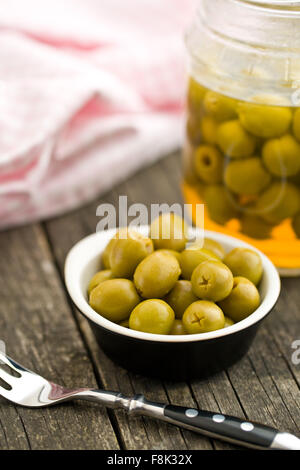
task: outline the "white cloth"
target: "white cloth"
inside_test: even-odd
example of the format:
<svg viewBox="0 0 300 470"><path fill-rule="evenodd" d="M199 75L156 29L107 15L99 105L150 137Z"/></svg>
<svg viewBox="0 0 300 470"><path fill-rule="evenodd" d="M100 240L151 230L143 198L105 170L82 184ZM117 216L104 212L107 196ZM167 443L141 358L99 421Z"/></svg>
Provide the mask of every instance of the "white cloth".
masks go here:
<svg viewBox="0 0 300 470"><path fill-rule="evenodd" d="M195 0L85 0L1 0L0 6L0 229L55 215L75 207L104 192L136 170L179 146L182 138L182 116L185 72L183 32L194 11Z"/></svg>

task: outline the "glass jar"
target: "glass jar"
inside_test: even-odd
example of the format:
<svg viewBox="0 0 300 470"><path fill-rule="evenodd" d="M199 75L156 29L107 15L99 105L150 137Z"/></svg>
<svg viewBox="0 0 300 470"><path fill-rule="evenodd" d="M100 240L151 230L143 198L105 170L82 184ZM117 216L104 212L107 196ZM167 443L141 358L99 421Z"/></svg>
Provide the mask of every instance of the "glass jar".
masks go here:
<svg viewBox="0 0 300 470"><path fill-rule="evenodd" d="M258 247L270 257L283 274L300 275L300 1L202 0L194 22L186 36L188 54L189 78L187 96L186 138L184 148L184 175L183 190L186 203L205 203L205 229L220 231L243 239Z"/></svg>

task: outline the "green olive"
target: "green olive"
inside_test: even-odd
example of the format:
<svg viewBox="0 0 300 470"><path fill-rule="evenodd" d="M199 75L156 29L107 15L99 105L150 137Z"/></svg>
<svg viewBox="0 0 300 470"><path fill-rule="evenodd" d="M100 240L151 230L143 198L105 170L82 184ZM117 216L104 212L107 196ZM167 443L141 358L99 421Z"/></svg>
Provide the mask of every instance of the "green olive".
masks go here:
<svg viewBox="0 0 300 470"><path fill-rule="evenodd" d="M272 225L268 223L258 216L253 214L245 214L240 218L241 228L241 232L250 237L257 239L268 239L271 235L271 231L273 227Z"/></svg>
<svg viewBox="0 0 300 470"><path fill-rule="evenodd" d="M200 114L202 109L203 99L205 95L206 91L206 89L201 85L193 78L192 77L189 79L188 90L188 95L187 99L188 103L188 106L191 111L196 114Z"/></svg>
<svg viewBox="0 0 300 470"><path fill-rule="evenodd" d="M271 224L280 224L284 219L295 216L300 210L300 191L296 186L291 183L279 182L274 182L271 186L264 191L261 195L255 206L258 215Z"/></svg>
<svg viewBox="0 0 300 470"><path fill-rule="evenodd" d="M213 91L207 91L204 98L203 105L204 103L204 108L207 113L218 121L224 121L232 119L236 117L237 115L236 111L237 101L233 99L220 94Z"/></svg>
<svg viewBox="0 0 300 470"><path fill-rule="evenodd" d="M236 218L238 214L237 208L235 205L234 195L233 197L227 188L222 185L209 185L206 189L204 195L204 201L209 213L211 219L217 223L222 225L225 224L232 219Z"/></svg>
<svg viewBox="0 0 300 470"><path fill-rule="evenodd" d="M261 159L257 157L249 158L232 161L226 167L224 178L226 186L235 193L241 195L254 195L259 193L269 185L271 181L271 177L262 164Z"/></svg>
<svg viewBox="0 0 300 470"><path fill-rule="evenodd" d="M175 319L173 323L173 325L171 329L169 334L172 335L183 335L187 334L187 333L184 328L182 320L178 319Z"/></svg>
<svg viewBox="0 0 300 470"><path fill-rule="evenodd" d="M102 254L102 257L101 262L102 266L105 270L110 269L110 265L109 258L112 247L116 240L116 238L112 238L107 245Z"/></svg>
<svg viewBox="0 0 300 470"><path fill-rule="evenodd" d="M292 112L288 107L263 105L255 103L250 103L244 102L238 104L238 111L240 122L246 130L255 136L265 138L280 137L288 131L292 120Z"/></svg>
<svg viewBox="0 0 300 470"><path fill-rule="evenodd" d="M186 224L182 218L176 214L172 213L164 213L152 222L150 228L150 237L153 241L155 249L169 249L177 251L182 251L185 247L188 237L188 228Z"/></svg>
<svg viewBox="0 0 300 470"><path fill-rule="evenodd" d="M215 303L208 301L203 300L199 300L191 304L185 311L182 319L183 325L185 329L189 334L193 334L209 332L217 330L223 328L225 324L225 320L224 315L221 309Z"/></svg>
<svg viewBox="0 0 300 470"><path fill-rule="evenodd" d="M293 121L293 131L294 135L299 142L300 142L300 108L299 108L295 111Z"/></svg>
<svg viewBox="0 0 300 470"><path fill-rule="evenodd" d="M218 128L217 135L217 142L219 146L223 153L229 157L234 158L240 158L252 156L254 152L256 147L256 138L252 136L243 128L238 120L232 120L221 124Z"/></svg>
<svg viewBox="0 0 300 470"><path fill-rule="evenodd" d="M199 248L196 243L186 248L180 255L180 262L181 272L182 278L186 280L190 280L193 272L196 267L201 263L208 260L212 259L217 261L221 261L215 254L215 253L209 250L203 248Z"/></svg>
<svg viewBox="0 0 300 470"><path fill-rule="evenodd" d="M259 293L257 289L253 283L247 279L243 277L234 277L234 283L233 288L229 296L220 302L219 301L219 305L226 316L230 317L234 322L238 322L244 319L254 312L260 305L260 297Z"/></svg>
<svg viewBox="0 0 300 470"><path fill-rule="evenodd" d="M187 141L186 140L183 150L183 161L182 159L183 166L182 168L184 181L188 184L193 186L197 184L199 181L195 172L194 163L194 153L195 149L193 145L192 145Z"/></svg>
<svg viewBox="0 0 300 470"><path fill-rule="evenodd" d="M134 282L138 292L144 298L162 298L173 288L181 273L179 263L174 256L157 251L147 257L138 265L134 274Z"/></svg>
<svg viewBox="0 0 300 470"><path fill-rule="evenodd" d="M171 306L175 313L176 318L181 319L186 308L192 303L197 300L197 296L193 293L192 289L192 285L190 281L184 280L178 280L174 286L165 299L166 302Z"/></svg>
<svg viewBox="0 0 300 470"><path fill-rule="evenodd" d="M215 145L217 142L217 132L218 124L212 117L208 116L203 116L200 122L200 127L202 140L206 143L208 144Z"/></svg>
<svg viewBox="0 0 300 470"><path fill-rule="evenodd" d="M208 145L200 145L195 152L195 162L194 164L197 175L203 182L210 183L212 184L222 182L224 162L224 158L220 151L216 148L212 146Z"/></svg>
<svg viewBox="0 0 300 470"><path fill-rule="evenodd" d="M289 179L290 182L293 183L300 188L300 172L299 170L298 174L291 177Z"/></svg>
<svg viewBox="0 0 300 470"><path fill-rule="evenodd" d="M219 260L223 259L225 255L225 251L222 245L218 242L212 239L208 238L201 238L196 239L190 246L194 247L192 248L198 247L199 249L203 248L212 252L216 255Z"/></svg>
<svg viewBox="0 0 300 470"><path fill-rule="evenodd" d="M102 267L106 270L110 269L109 258L110 250L113 243L113 239L112 241L111 239L107 246L105 250L104 250L102 254L101 261Z"/></svg>
<svg viewBox="0 0 300 470"><path fill-rule="evenodd" d="M97 272L92 278L88 286L88 295L90 295L91 291L96 287L102 282L106 280L111 279L114 277L112 274L111 270L104 270Z"/></svg>
<svg viewBox="0 0 300 470"><path fill-rule="evenodd" d="M192 288L195 295L199 298L216 302L222 300L230 294L233 286L233 275L229 268L224 264L219 261L210 260L200 263L194 270L191 278Z"/></svg>
<svg viewBox="0 0 300 470"><path fill-rule="evenodd" d="M202 139L201 122L200 120L193 116L189 116L186 123L186 133L188 137L190 142L194 145L196 145L200 143Z"/></svg>
<svg viewBox="0 0 300 470"><path fill-rule="evenodd" d="M293 218L292 222L292 226L295 233L298 239L299 237L300 239L300 212Z"/></svg>
<svg viewBox="0 0 300 470"><path fill-rule="evenodd" d="M180 262L180 252L170 249L159 249L155 251L158 252L166 254L173 256L177 259L178 262Z"/></svg>
<svg viewBox="0 0 300 470"><path fill-rule="evenodd" d="M156 334L169 334L172 328L175 317L173 310L167 303L159 299L150 299L142 302L134 308L129 319L129 327L134 330Z"/></svg>
<svg viewBox="0 0 300 470"><path fill-rule="evenodd" d="M230 318L226 316L225 317L225 323L224 328L226 328L230 326L234 325L234 321Z"/></svg>
<svg viewBox="0 0 300 470"><path fill-rule="evenodd" d="M153 252L153 243L151 239L142 235L139 233L129 229L126 234L126 238L120 238L116 240L111 249L109 259L112 272L114 277L131 278L138 264L148 255Z"/></svg>
<svg viewBox="0 0 300 470"><path fill-rule="evenodd" d="M98 313L109 320L118 323L128 318L131 312L140 301L138 294L132 281L125 279L112 279L104 281L92 290L89 301L91 307Z"/></svg>
<svg viewBox="0 0 300 470"><path fill-rule="evenodd" d="M129 317L128 319L124 320L119 323L119 325L125 328L129 328Z"/></svg>
<svg viewBox="0 0 300 470"><path fill-rule="evenodd" d="M111 239L106 246L102 254L102 267L106 269L110 269L111 268L110 263L110 253L115 242L118 238L125 236L126 235L128 230L127 227L122 227L122 228L118 230L114 236Z"/></svg>
<svg viewBox="0 0 300 470"><path fill-rule="evenodd" d="M263 148L262 155L264 164L270 173L278 177L295 176L300 170L300 145L295 138L288 134L277 139L273 139L266 142Z"/></svg>
<svg viewBox="0 0 300 470"><path fill-rule="evenodd" d="M260 281L263 273L263 268L262 261L260 255L256 252L250 249L238 247L230 251L224 258L224 262L232 272L233 276L239 276L244 277L250 280L253 284L257 285Z"/></svg>
<svg viewBox="0 0 300 470"><path fill-rule="evenodd" d="M214 253L218 258L222 260L223 259L225 255L225 251L222 245L216 241L212 239L206 238L204 238L203 248L209 250Z"/></svg>

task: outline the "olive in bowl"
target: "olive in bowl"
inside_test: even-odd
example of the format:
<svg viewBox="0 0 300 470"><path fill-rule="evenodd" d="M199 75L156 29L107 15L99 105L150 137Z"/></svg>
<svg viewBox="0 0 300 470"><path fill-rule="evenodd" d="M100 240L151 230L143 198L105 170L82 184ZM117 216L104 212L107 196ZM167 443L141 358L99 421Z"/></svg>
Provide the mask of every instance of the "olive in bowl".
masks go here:
<svg viewBox="0 0 300 470"><path fill-rule="evenodd" d="M174 324L168 334L160 334L141 331L130 328L130 323L123 326L109 320L95 311L90 305L87 291L90 281L97 272L106 267L101 267L100 256L117 230L108 230L91 235L78 242L71 250L67 257L65 267L65 280L68 291L75 305L88 320L100 346L107 355L122 367L143 375L159 377L170 380L182 380L206 377L224 369L236 362L247 352L262 321L270 313L277 301L280 291L280 280L277 270L271 262L263 253L242 241L220 233L206 231L205 236L221 244L226 254L237 248L251 249L259 254L264 272L257 288L260 296L260 305L250 315L233 325L231 320L220 314L219 329L192 334L188 334L181 319L174 319ZM149 226L134 228L147 238L149 232ZM201 236L201 231L190 228L190 234L196 238ZM166 331L170 329L168 322L174 315L165 313ZM137 320L144 315L147 319L147 309L140 313L138 308ZM165 307L164 301L168 297L163 297L156 305ZM145 297L139 301L145 302L148 309L149 303ZM227 313L228 305L224 309Z"/></svg>

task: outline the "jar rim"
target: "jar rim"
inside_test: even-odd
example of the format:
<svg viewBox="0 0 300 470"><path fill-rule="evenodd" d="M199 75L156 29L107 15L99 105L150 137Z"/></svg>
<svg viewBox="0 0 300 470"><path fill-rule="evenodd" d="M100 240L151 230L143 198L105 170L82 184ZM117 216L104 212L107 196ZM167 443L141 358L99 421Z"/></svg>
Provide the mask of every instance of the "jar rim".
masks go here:
<svg viewBox="0 0 300 470"><path fill-rule="evenodd" d="M273 48L279 50L287 50L294 51L299 55L300 43L300 32L299 28L300 16L300 0L290 0L286 1L280 0L203 0L198 4L197 15L197 20L211 30L212 33L249 46L264 48ZM274 33L276 27L276 35Z"/></svg>
<svg viewBox="0 0 300 470"><path fill-rule="evenodd" d="M299 8L294 10L283 8L270 8L275 0L202 0L199 4L195 21L187 31L186 38L186 44L190 59L189 65L192 76L202 75L204 86L209 84L210 88L216 91L225 90L227 95L237 99L247 96L249 100L256 94L252 91L258 90L262 93L268 94L272 93L282 97L282 103L289 103L293 106L299 106L298 94L300 89L300 63L299 59L300 45L300 1L287 3L299 4ZM264 7L267 1L270 7ZM297 93L297 105L294 101Z"/></svg>

